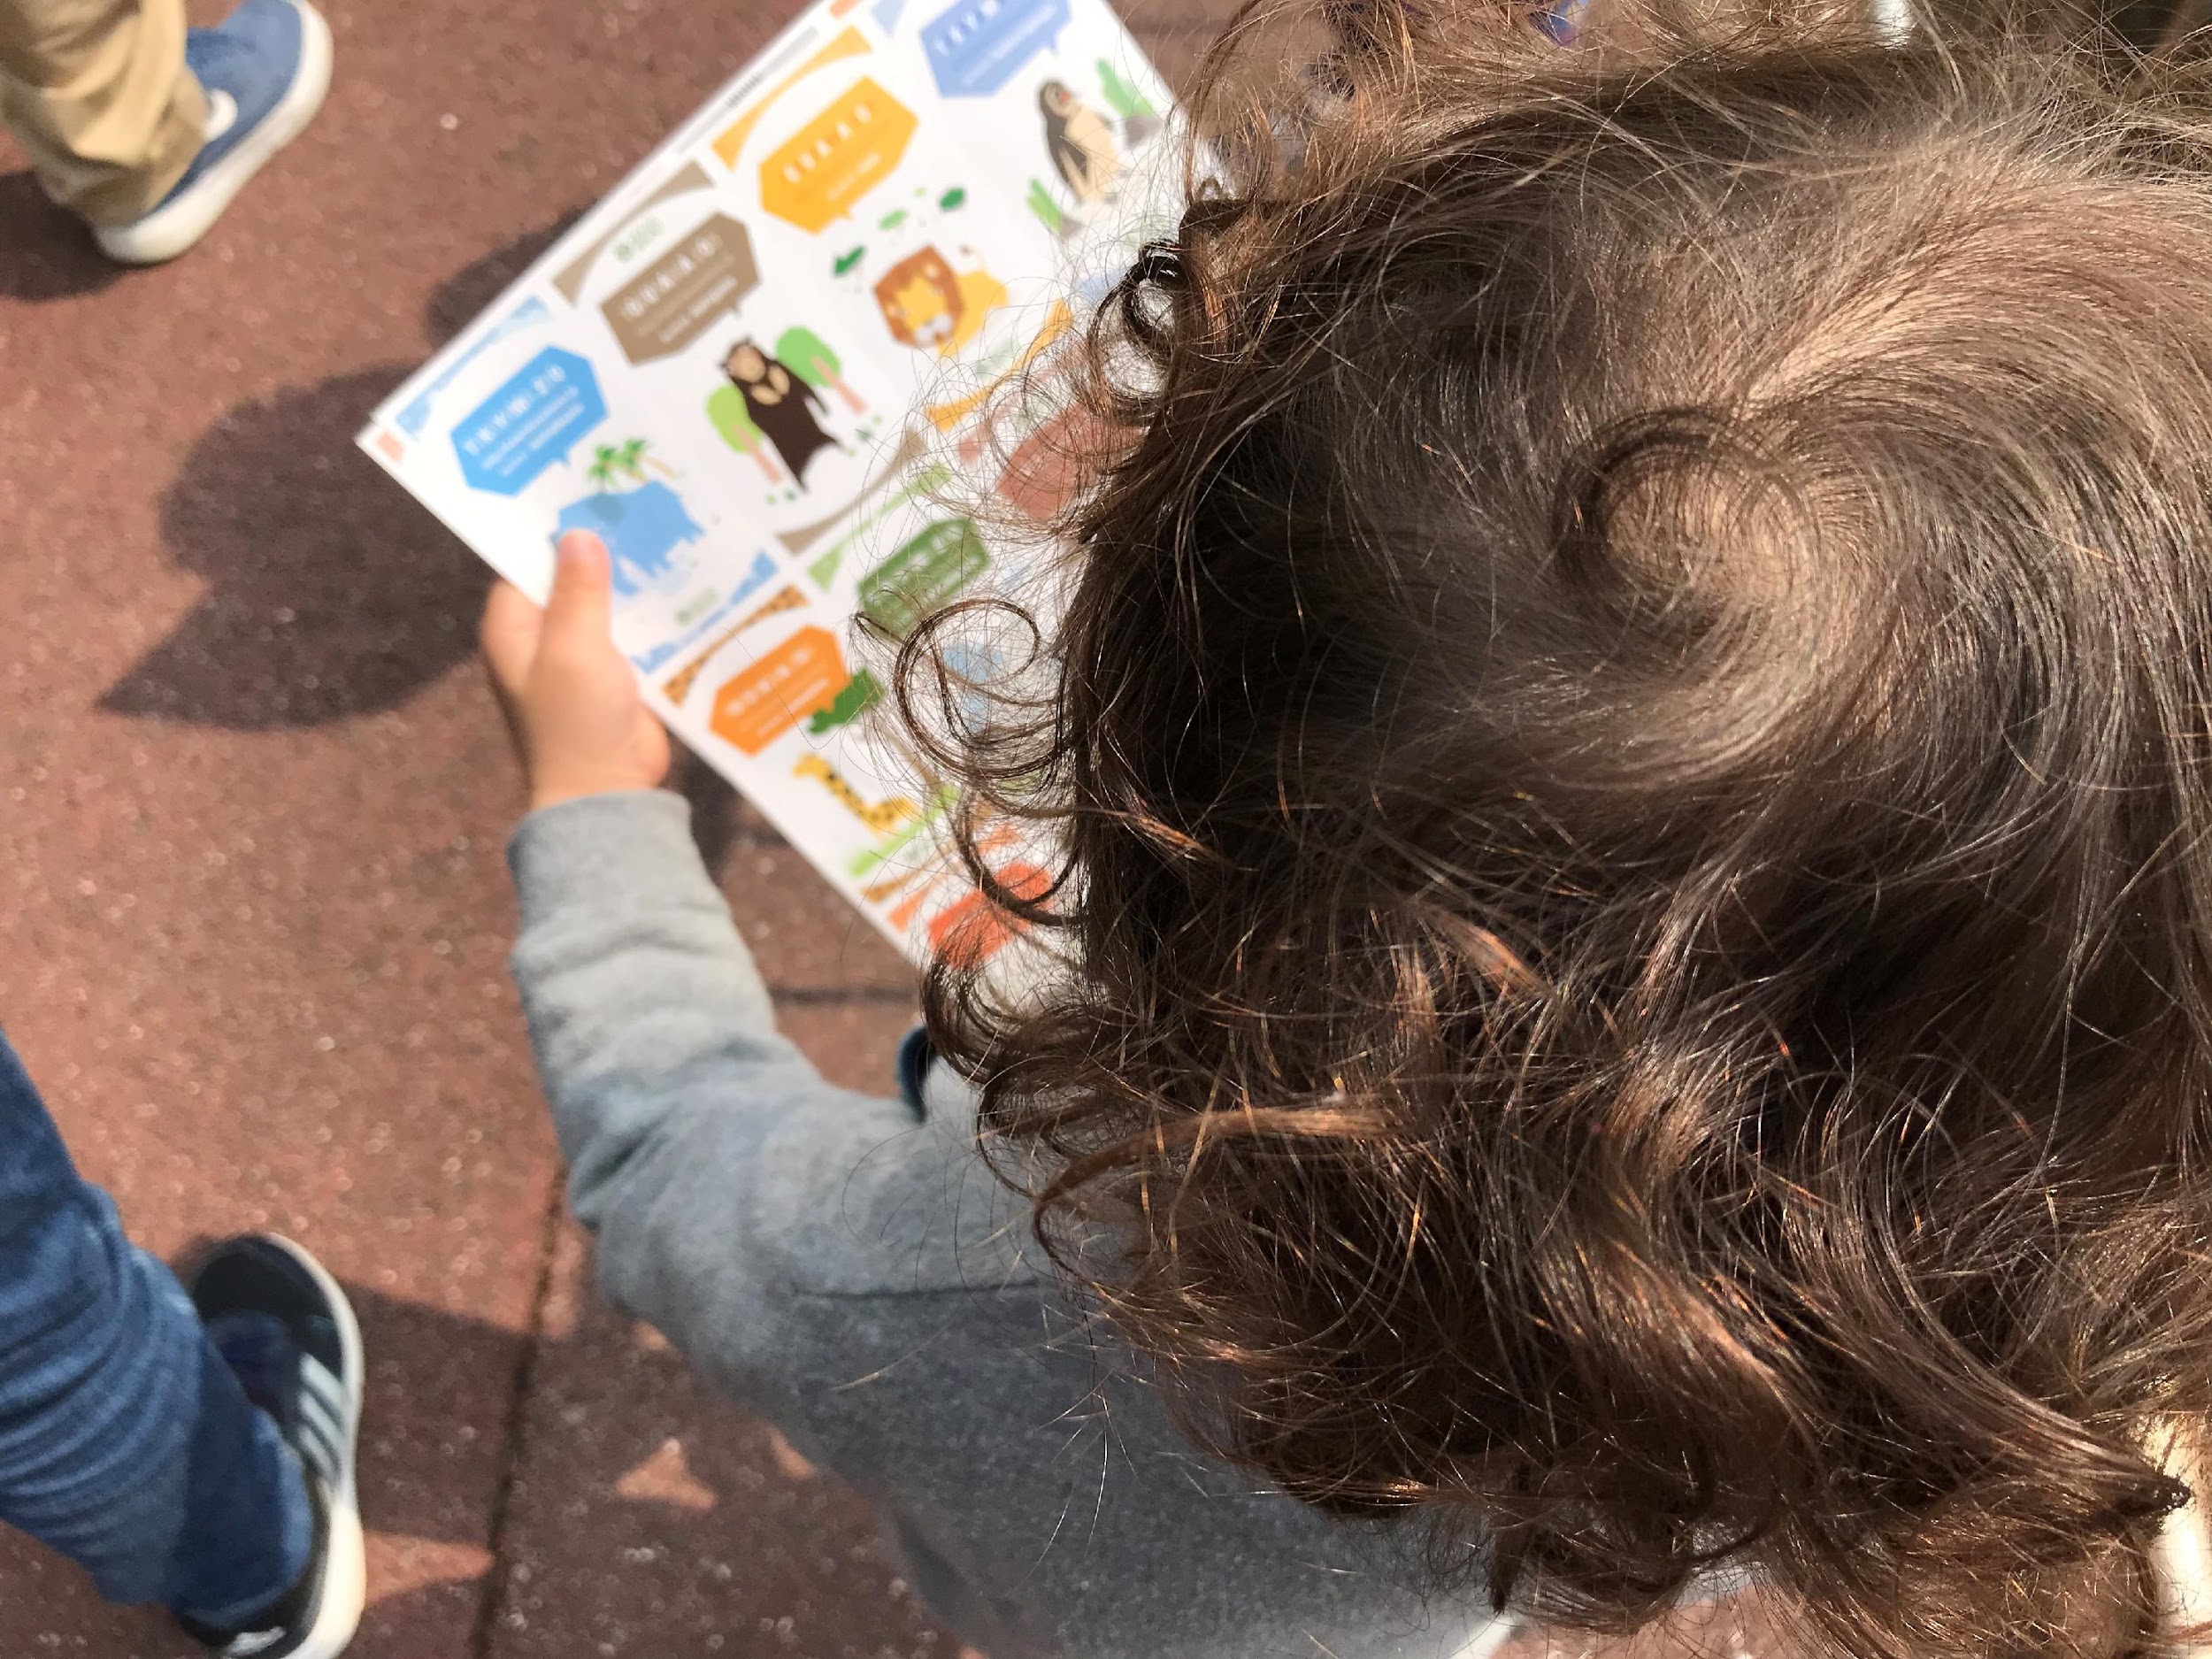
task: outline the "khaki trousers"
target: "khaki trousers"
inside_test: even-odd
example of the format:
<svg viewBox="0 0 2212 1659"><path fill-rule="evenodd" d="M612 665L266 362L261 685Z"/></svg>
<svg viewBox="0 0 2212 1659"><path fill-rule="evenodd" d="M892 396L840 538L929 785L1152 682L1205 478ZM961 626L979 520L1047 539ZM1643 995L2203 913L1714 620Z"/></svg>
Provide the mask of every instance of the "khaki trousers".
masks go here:
<svg viewBox="0 0 2212 1659"><path fill-rule="evenodd" d="M207 109L202 90L184 63L185 0L0 0L0 119L24 144L42 187L54 201L96 225L127 223L158 202L178 180L204 142Z"/></svg>

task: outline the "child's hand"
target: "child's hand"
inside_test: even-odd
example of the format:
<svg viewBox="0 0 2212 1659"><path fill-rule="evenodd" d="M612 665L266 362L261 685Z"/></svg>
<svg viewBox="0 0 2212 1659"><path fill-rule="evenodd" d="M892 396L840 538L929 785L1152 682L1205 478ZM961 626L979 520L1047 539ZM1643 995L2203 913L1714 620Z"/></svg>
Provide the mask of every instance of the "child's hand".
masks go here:
<svg viewBox="0 0 2212 1659"><path fill-rule="evenodd" d="M480 631L482 650L526 772L532 810L585 795L651 788L663 781L672 760L666 732L642 703L630 664L612 643L610 558L599 538L572 531L557 543L556 572L548 605L542 611L517 588L503 581L489 595Z"/></svg>

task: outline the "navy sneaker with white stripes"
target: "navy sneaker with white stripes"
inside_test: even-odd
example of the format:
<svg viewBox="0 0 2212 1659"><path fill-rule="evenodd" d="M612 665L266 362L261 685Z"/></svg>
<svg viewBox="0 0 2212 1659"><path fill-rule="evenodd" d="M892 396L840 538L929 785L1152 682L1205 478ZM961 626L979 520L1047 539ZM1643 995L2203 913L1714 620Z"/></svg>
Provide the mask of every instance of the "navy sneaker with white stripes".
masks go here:
<svg viewBox="0 0 2212 1659"><path fill-rule="evenodd" d="M255 1404L268 1412L303 1463L316 1516L316 1546L301 1579L277 1604L241 1631L212 1631L186 1621L187 1629L221 1659L336 1659L356 1632L365 1599L365 1555L356 1491L355 1452L364 1386L364 1359L357 1323L341 1286L305 1249L273 1235L251 1235L219 1243L199 1263L187 1286L208 1334Z"/></svg>

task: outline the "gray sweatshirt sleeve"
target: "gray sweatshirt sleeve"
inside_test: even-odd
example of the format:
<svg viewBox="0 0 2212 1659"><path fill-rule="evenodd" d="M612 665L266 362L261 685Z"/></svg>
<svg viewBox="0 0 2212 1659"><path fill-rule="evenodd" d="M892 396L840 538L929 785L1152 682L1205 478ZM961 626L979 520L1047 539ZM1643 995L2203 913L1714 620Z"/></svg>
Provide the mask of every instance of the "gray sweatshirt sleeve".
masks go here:
<svg viewBox="0 0 2212 1659"><path fill-rule="evenodd" d="M612 1301L653 1325L740 1397L767 1409L787 1404L809 1343L795 1340L795 1304L823 1292L895 1293L931 1260L931 1240L901 1229L899 1206L884 1212L885 1185L913 1184L919 1164L942 1170L946 1132L925 1127L903 1102L831 1087L774 1027L768 993L690 839L686 802L659 790L573 800L530 815L509 847L522 923L511 962L569 1173L571 1205L597 1237L600 1279Z"/></svg>
<svg viewBox="0 0 2212 1659"><path fill-rule="evenodd" d="M1435 1655L1451 1646L1402 1639L1425 1617L1388 1588L1335 1524L1194 1455L1107 1339L1066 1304L1027 1238L1026 1212L977 1156L974 1092L944 1065L931 1068L921 1115L901 1102L832 1087L774 1028L767 993L692 844L683 801L655 791L578 800L531 815L509 849L522 916L512 964L563 1148L575 1212L597 1235L599 1275L612 1301L661 1329L696 1367L875 1501L918 1589L956 1633L999 1659L1275 1659L1275 1655Z"/></svg>

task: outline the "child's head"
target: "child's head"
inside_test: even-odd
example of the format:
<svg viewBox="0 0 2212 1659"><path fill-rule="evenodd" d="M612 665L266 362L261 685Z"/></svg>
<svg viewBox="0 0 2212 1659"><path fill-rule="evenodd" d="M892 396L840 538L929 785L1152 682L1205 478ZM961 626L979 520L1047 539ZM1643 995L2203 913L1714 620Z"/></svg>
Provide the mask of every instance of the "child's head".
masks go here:
<svg viewBox="0 0 2212 1659"><path fill-rule="evenodd" d="M2009 1652L2055 1620L2087 1647L2133 1639L2146 1606L2138 1551L2180 1493L2138 1449L2155 1415L2212 1409L2212 121L2183 89L2113 91L2097 66L2021 48L1754 43L1699 55L1539 56L1432 13L1409 43L1370 23L1281 138L1301 165L1263 168L1252 142L1120 291L1100 346L1135 435L1073 520L1079 555L1051 718L966 757L1064 815L1072 874L1048 902L1076 973L1050 994L994 1011L979 985L940 982L939 1026L987 1079L987 1122L1066 1163L1046 1211L1114 1220L1125 1253L1078 1262L1211 1440L1304 1498L1357 1513L1423 1505L1472 1547L1493 1521L1500 1593L1631 1623L1724 1559L1767 1572L1855 1652Z"/></svg>

